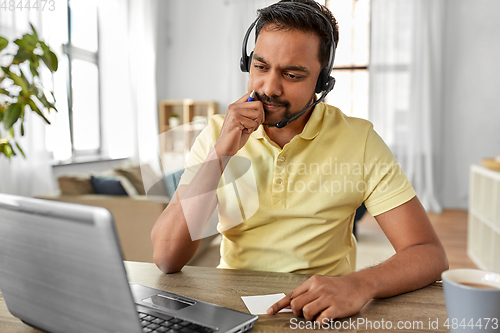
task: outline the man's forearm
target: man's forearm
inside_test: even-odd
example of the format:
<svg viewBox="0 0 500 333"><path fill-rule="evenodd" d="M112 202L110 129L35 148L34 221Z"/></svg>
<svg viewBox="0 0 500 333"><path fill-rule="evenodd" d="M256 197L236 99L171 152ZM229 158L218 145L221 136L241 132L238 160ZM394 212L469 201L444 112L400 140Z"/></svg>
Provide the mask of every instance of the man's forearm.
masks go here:
<svg viewBox="0 0 500 333"><path fill-rule="evenodd" d="M440 244L428 243L411 246L401 250L393 256L384 262L376 266L353 273L349 277L358 281L366 293L372 298L382 298L389 297L421 288L439 279L442 272L448 268L448 262L444 251Z"/></svg>
<svg viewBox="0 0 500 333"><path fill-rule="evenodd" d="M194 178L189 185L181 186L177 189L174 200L168 205L155 224L151 236L154 248L154 260L158 267L166 273L178 271L193 257L198 247L205 228L216 207L216 192L221 175L221 165L213 148L207 157L206 162L201 165Z"/></svg>

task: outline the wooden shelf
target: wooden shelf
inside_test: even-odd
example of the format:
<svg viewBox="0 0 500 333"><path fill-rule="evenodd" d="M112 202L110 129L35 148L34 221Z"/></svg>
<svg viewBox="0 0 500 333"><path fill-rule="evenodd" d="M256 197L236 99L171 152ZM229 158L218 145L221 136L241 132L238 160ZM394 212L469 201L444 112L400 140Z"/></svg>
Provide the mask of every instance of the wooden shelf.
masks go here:
<svg viewBox="0 0 500 333"><path fill-rule="evenodd" d="M189 125L195 120L195 117L203 117L207 120L214 115L219 113L219 106L217 102L213 101L196 101L188 99L184 100L164 100L160 102L159 109L160 154L162 159L162 163L167 166L166 170L171 169L179 168L178 164L170 167L168 162L163 161L164 156L175 154L182 154L186 157L189 152L194 141L201 131L193 126ZM170 120L173 115L177 115L178 121L178 126L170 126ZM175 161L179 161L178 156Z"/></svg>

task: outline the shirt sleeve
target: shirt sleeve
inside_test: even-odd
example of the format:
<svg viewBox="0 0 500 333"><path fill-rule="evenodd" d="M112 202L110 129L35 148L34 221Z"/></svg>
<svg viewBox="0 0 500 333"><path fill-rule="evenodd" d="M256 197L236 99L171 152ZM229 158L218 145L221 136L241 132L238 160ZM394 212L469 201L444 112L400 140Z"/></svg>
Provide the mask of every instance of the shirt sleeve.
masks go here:
<svg viewBox="0 0 500 333"><path fill-rule="evenodd" d="M371 127L367 136L364 161L365 165L364 181L367 186L364 196L364 201L368 211L374 216L384 213L405 203L411 199L416 195L414 190L393 154L385 143L372 127Z"/></svg>

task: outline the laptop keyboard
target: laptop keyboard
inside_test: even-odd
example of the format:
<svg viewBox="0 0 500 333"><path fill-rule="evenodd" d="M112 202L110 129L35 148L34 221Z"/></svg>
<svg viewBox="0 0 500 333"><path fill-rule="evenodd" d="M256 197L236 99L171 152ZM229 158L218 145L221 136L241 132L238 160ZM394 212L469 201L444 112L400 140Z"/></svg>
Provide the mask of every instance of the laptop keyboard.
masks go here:
<svg viewBox="0 0 500 333"><path fill-rule="evenodd" d="M139 317L144 333L210 333L214 332L214 330L179 318L175 318L167 315L163 315L164 318L160 318L146 313L139 312Z"/></svg>

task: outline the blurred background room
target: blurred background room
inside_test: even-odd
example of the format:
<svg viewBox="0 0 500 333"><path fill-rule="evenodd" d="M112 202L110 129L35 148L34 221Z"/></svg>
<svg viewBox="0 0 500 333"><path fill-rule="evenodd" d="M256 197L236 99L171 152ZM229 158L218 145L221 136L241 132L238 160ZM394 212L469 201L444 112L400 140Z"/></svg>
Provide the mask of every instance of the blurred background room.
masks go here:
<svg viewBox="0 0 500 333"><path fill-rule="evenodd" d="M13 41L35 31L57 57L59 67L53 72L40 65L40 81L48 92L53 92L57 112L44 110L44 104L39 106L50 125L27 106L21 135L21 118L10 130L0 123L0 192L103 206L113 212L126 260L152 261L152 248L149 238L150 229L167 203L177 183L162 182L165 175L182 167L186 152L192 139L170 130L168 138L163 133L179 125L205 121L213 113L225 113L226 107L247 92L248 74L238 70L243 36L255 18L257 9L275 2L268 0L39 0L2 1L0 12L0 35L10 42L0 53L1 66L10 65L18 47ZM477 267L500 272L500 55L499 28L500 2L495 0L327 0L319 2L329 7L338 20L340 36L333 72L337 84L326 100L349 115L370 120L399 161L425 207L447 251L451 267ZM366 214L358 223L358 268L374 264L392 255L394 251L372 217ZM215 266L218 260L218 237L206 239L191 264ZM11 80L0 71L0 105L15 101ZM12 131L19 147L6 141ZM27 87L34 84L26 64ZM4 117L8 111L5 106L1 111Z"/></svg>

